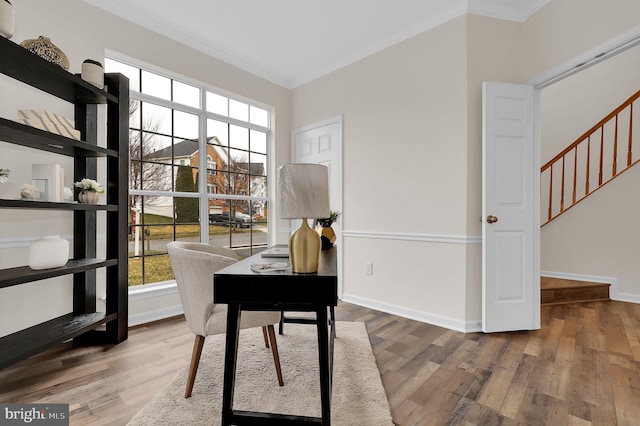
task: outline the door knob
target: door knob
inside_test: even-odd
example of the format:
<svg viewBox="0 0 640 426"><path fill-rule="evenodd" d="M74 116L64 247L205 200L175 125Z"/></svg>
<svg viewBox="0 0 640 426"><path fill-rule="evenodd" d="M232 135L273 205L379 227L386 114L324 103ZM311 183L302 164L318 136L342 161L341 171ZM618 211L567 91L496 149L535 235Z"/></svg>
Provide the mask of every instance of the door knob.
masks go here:
<svg viewBox="0 0 640 426"><path fill-rule="evenodd" d="M488 215L486 221L487 219L487 223L491 224L499 221L498 217L492 215Z"/></svg>

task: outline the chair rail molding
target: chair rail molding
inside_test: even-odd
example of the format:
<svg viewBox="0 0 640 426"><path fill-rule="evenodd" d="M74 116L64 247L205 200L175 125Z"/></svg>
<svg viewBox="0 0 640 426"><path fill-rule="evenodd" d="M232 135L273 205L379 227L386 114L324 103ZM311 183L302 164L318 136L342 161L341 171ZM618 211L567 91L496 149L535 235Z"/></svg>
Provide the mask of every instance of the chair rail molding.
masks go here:
<svg viewBox="0 0 640 426"><path fill-rule="evenodd" d="M343 237L358 238L364 238L388 240L413 241L452 244L462 244L466 245L471 244L482 244L482 236L445 235L437 234L400 233L366 231L357 231L347 230L342 233Z"/></svg>

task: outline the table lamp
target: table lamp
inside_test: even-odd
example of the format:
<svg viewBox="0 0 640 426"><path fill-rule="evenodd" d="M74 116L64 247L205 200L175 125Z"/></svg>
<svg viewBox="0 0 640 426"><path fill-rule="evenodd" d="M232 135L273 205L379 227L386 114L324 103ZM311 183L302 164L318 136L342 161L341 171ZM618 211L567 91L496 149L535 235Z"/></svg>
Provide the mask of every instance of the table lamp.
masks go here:
<svg viewBox="0 0 640 426"><path fill-rule="evenodd" d="M326 218L330 215L328 181L328 167L317 164L287 164L280 167L279 171L281 198L281 216L285 219L302 219L302 225L290 237L289 248L292 273L315 273L318 269L319 256L321 244L320 235L309 227L308 219Z"/></svg>

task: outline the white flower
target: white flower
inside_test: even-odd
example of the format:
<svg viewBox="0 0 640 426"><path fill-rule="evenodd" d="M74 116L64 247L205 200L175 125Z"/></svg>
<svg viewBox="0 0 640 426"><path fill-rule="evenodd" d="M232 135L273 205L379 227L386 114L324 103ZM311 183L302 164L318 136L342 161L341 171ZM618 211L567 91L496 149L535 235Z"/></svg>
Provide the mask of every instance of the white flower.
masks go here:
<svg viewBox="0 0 640 426"><path fill-rule="evenodd" d="M0 169L0 183L4 183L7 182L10 171L9 169Z"/></svg>
<svg viewBox="0 0 640 426"><path fill-rule="evenodd" d="M80 181L73 184L77 187L84 191L102 193L104 192L104 188L97 181L88 178L84 178Z"/></svg>

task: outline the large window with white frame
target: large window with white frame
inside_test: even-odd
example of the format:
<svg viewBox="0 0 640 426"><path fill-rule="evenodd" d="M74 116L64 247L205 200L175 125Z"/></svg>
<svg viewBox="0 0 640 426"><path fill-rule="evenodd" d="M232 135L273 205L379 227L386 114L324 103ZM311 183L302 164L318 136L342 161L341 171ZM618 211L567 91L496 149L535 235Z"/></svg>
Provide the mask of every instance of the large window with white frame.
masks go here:
<svg viewBox="0 0 640 426"><path fill-rule="evenodd" d="M130 114L129 233L129 286L173 280L173 275L166 248L170 241L195 241L234 249L242 258L266 248L268 223L267 172L268 145L271 135L269 109L250 101L218 92L204 85L119 58L106 58L105 72L121 72L130 79Z"/></svg>

